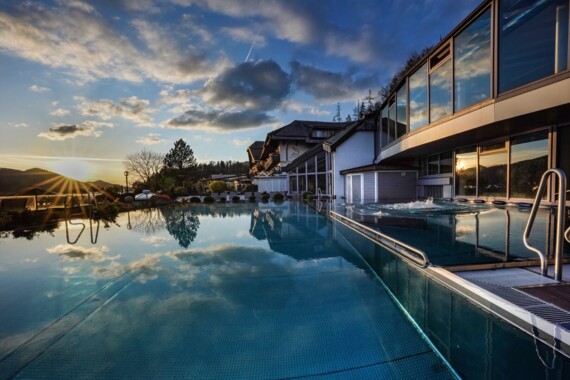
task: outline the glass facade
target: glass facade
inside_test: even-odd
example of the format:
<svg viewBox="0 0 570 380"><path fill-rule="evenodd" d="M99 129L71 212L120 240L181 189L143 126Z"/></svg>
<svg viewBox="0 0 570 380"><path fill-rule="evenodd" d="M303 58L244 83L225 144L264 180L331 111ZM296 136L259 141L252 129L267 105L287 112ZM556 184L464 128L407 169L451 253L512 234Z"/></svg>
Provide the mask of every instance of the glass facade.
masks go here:
<svg viewBox="0 0 570 380"><path fill-rule="evenodd" d="M388 107L386 106L382 109L381 114L381 137L382 143L381 145L382 147L388 144L394 140L390 140L389 128L388 111Z"/></svg>
<svg viewBox="0 0 570 380"><path fill-rule="evenodd" d="M428 124L428 85L427 62L409 78L409 94L410 124L410 132L423 126Z"/></svg>
<svg viewBox="0 0 570 380"><path fill-rule="evenodd" d="M401 137L407 133L407 95L406 86L404 85L397 91L396 100L396 139Z"/></svg>
<svg viewBox="0 0 570 380"><path fill-rule="evenodd" d="M289 178L290 192L293 194L301 194L307 191L317 194L317 189L321 190L323 194L330 194L329 188L330 186L330 171L328 163L328 156L326 152L322 151L308 158L303 162L298 165L295 169L290 170L288 174ZM327 175L329 178L329 187L327 187Z"/></svg>
<svg viewBox="0 0 570 380"><path fill-rule="evenodd" d="M389 136L388 140L390 141L394 141L396 137L396 124L397 120L396 116L396 106L394 101L389 108Z"/></svg>
<svg viewBox="0 0 570 380"><path fill-rule="evenodd" d="M448 60L430 74L430 122L436 121L452 113L452 67L451 60Z"/></svg>
<svg viewBox="0 0 570 380"><path fill-rule="evenodd" d="M562 0L522 1L518 0L501 0L499 4L499 65L498 69L499 79L499 92L507 91L553 74L558 70L566 69L567 65L568 33L568 0Z"/></svg>
<svg viewBox="0 0 570 380"><path fill-rule="evenodd" d="M511 141L510 163L510 196L514 198L534 198L540 182L543 173L547 170L548 164L548 137L546 132L542 133L516 138Z"/></svg>
<svg viewBox="0 0 570 380"><path fill-rule="evenodd" d="M460 150L456 152L455 167L455 194L461 196L461 195L468 196L475 196L477 188L476 186L477 182L476 174L477 164L477 152L475 148Z"/></svg>
<svg viewBox="0 0 570 380"><path fill-rule="evenodd" d="M491 11L488 9L454 39L454 51L455 89L454 93L455 101L455 110L458 111L487 99L490 97L491 59L490 47L491 41Z"/></svg>
<svg viewBox="0 0 570 380"><path fill-rule="evenodd" d="M505 148L501 150L494 150L487 153L481 152L479 158L478 196L487 197L506 197L507 183L506 184L507 174L507 152Z"/></svg>

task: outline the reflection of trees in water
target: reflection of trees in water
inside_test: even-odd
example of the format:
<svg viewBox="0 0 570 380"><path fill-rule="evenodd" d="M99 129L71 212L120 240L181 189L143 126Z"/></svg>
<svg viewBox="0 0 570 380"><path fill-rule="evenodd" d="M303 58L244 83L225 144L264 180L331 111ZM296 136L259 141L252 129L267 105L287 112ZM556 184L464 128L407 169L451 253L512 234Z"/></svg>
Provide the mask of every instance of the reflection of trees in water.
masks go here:
<svg viewBox="0 0 570 380"><path fill-rule="evenodd" d="M145 235L153 235L165 229L166 226L164 218L162 214L162 209L150 208L148 209L142 209L137 212L132 214L131 221L132 229Z"/></svg>
<svg viewBox="0 0 570 380"><path fill-rule="evenodd" d="M14 215L9 222L5 223L0 222L0 226L4 231L0 231L0 238L9 238L10 234L14 238L23 238L31 241L42 233L48 233L53 236L54 231L59 227L59 222L48 214L37 212L26 211Z"/></svg>
<svg viewBox="0 0 570 380"><path fill-rule="evenodd" d="M174 207L172 208L167 208L161 209L165 222L165 227L170 234L176 239L181 247L187 248L197 236L197 232L200 224L199 219L188 207Z"/></svg>

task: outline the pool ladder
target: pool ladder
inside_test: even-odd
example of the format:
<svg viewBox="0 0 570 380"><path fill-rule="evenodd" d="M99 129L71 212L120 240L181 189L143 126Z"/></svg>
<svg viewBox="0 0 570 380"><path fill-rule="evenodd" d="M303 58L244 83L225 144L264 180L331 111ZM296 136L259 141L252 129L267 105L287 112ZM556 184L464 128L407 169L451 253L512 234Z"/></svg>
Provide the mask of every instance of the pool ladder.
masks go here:
<svg viewBox="0 0 570 380"><path fill-rule="evenodd" d="M567 178L563 170L555 168L548 170L543 174L529 217L523 236L523 243L528 249L534 252L539 256L542 276L548 276L548 263L544 254L538 249L532 246L528 240L531 232L538 209L551 175L556 175L558 178L558 198L556 224L554 280L558 281L562 281L562 257L565 238L570 244L570 227L564 232L566 201Z"/></svg>

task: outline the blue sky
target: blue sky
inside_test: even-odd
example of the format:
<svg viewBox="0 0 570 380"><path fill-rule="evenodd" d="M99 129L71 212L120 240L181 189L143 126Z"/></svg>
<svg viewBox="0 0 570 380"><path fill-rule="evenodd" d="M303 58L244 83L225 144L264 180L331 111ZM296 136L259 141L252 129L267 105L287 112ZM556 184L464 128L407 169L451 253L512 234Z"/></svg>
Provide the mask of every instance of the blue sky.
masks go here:
<svg viewBox="0 0 570 380"><path fill-rule="evenodd" d="M339 101L343 119L351 112L357 100L364 98L370 89L375 93L387 82L412 52L436 43L479 4L481 0L361 0L353 1L267 0L106 0L0 1L0 167L23 169L38 167L73 174L71 166L84 167L75 177L121 182L124 156L145 148L165 154L177 139L185 138L199 161L222 160L248 160L245 150L254 140L263 140L268 132L297 119L331 121Z"/></svg>

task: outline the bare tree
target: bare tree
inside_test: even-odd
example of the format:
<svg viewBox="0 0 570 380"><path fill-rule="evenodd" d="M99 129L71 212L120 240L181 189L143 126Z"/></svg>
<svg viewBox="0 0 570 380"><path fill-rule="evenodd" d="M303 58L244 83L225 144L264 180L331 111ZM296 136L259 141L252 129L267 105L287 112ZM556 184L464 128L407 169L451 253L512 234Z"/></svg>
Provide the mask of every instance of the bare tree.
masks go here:
<svg viewBox="0 0 570 380"><path fill-rule="evenodd" d="M135 175L139 179L148 185L152 185L156 188L158 185L158 178L160 173L164 166L164 155L143 148L141 151L128 155L123 163L126 170Z"/></svg>

